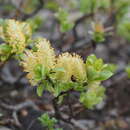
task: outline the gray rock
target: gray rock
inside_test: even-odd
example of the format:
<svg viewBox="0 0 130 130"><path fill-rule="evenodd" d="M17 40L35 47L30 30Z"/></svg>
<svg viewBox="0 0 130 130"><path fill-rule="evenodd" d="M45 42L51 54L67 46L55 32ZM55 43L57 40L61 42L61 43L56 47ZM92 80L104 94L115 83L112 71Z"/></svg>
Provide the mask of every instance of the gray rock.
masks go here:
<svg viewBox="0 0 130 130"><path fill-rule="evenodd" d="M11 130L11 129L4 127L0 127L0 130Z"/></svg>

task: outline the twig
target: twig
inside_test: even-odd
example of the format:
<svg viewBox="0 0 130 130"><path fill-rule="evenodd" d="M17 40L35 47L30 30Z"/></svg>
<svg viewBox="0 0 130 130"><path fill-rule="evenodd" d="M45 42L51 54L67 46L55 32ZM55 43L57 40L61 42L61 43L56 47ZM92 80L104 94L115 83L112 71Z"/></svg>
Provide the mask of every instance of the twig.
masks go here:
<svg viewBox="0 0 130 130"><path fill-rule="evenodd" d="M77 27L80 23L84 21L85 19L93 16L93 13L89 13L91 14L86 14L81 17L75 21L75 24L72 30L73 32L74 38L75 36L75 41L77 41L78 40Z"/></svg>
<svg viewBox="0 0 130 130"><path fill-rule="evenodd" d="M37 109L36 105L33 103L35 102L33 102L29 100L30 101L26 101L22 103L15 105L9 105L2 102L0 102L0 106L5 109L14 111L18 111L24 108L28 107L32 107L36 109Z"/></svg>
<svg viewBox="0 0 130 130"><path fill-rule="evenodd" d="M28 130L30 130L32 126L36 121L38 119L36 119L32 120L32 121L29 125L27 129Z"/></svg>
<svg viewBox="0 0 130 130"><path fill-rule="evenodd" d="M79 122L73 119L71 121L74 125L74 126L79 128L81 130L88 130L86 127Z"/></svg>
<svg viewBox="0 0 130 130"><path fill-rule="evenodd" d="M12 116L14 120L14 122L15 122L17 126L21 127L21 123L20 123L18 118L17 113L15 110L12 114Z"/></svg>
<svg viewBox="0 0 130 130"><path fill-rule="evenodd" d="M77 50L79 51L80 50L84 48L86 48L87 49L91 47L93 48L94 47L95 50L95 44L93 44L93 42L92 39L86 39L86 38L82 39L83 43L81 45L76 46L78 43L77 44L73 44L73 46L70 47L69 49L63 51L76 52ZM77 40L77 41L80 41L80 40ZM94 46L93 46L94 45Z"/></svg>
<svg viewBox="0 0 130 130"><path fill-rule="evenodd" d="M16 125L16 126L21 127L21 123L19 121L17 114L21 109L28 107L34 107L32 108L37 109L39 108L35 105L36 104L31 101L27 101L22 103L21 103L17 105L9 105L2 102L0 102L0 106L5 109L7 110L11 110L12 112L12 116L14 120L8 120L12 122Z"/></svg>
<svg viewBox="0 0 130 130"><path fill-rule="evenodd" d="M72 105L69 99L68 100L68 105L70 112L69 120L71 120L73 117L74 116L73 112ZM70 93L68 93L68 98L70 98Z"/></svg>
<svg viewBox="0 0 130 130"><path fill-rule="evenodd" d="M125 69L123 68L119 70L110 78L110 79L104 82L104 86L109 87L121 81L123 81L123 79L127 79L127 74L125 73Z"/></svg>
<svg viewBox="0 0 130 130"><path fill-rule="evenodd" d="M1 126L5 125L12 124L16 126L18 126L18 123L17 125L14 119L5 119L0 121L0 125L3 125Z"/></svg>
<svg viewBox="0 0 130 130"><path fill-rule="evenodd" d="M73 124L70 120L70 118L67 119L63 118L60 112L58 103L57 103L59 99L59 97L63 95L68 93L69 92L74 90L68 90L70 91L62 92L58 95L58 96L54 98L52 102L53 102L53 104L55 111L55 117L58 118L58 119L70 124L73 125Z"/></svg>

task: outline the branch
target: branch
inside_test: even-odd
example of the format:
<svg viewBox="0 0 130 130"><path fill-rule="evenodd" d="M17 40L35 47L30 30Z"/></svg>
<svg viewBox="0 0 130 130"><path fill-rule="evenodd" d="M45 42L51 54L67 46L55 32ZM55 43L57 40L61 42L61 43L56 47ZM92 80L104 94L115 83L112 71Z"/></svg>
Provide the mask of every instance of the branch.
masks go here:
<svg viewBox="0 0 130 130"><path fill-rule="evenodd" d="M86 14L81 17L75 21L75 24L72 31L73 31L73 34L75 38L75 41L78 39L77 28L78 25L82 22L88 18L93 16L95 14L91 13L90 14Z"/></svg>
<svg viewBox="0 0 130 130"><path fill-rule="evenodd" d="M36 104L31 101L26 101L17 105L10 105L6 104L1 101L0 102L0 107L4 109L12 111L12 115L13 119L10 119L6 121L0 122L0 124L6 124L10 123L8 124L12 123L19 127L21 127L21 124L18 118L17 113L22 109L28 107L33 107L34 109L38 109L36 105L34 105Z"/></svg>
<svg viewBox="0 0 130 130"><path fill-rule="evenodd" d="M74 90L72 89L64 92L62 92L56 97L52 100L54 109L55 111L55 117L58 119L70 124L72 125L74 124L70 121L70 117L67 119L63 118L60 112L58 103L57 103L59 99L59 97L72 91Z"/></svg>
<svg viewBox="0 0 130 130"><path fill-rule="evenodd" d="M0 101L0 106L5 109L14 111L18 111L24 108L28 107L32 107L36 109L38 108L36 106L34 102L33 104L33 102L29 100L30 101L26 101L22 103L15 105L9 105L4 103Z"/></svg>
<svg viewBox="0 0 130 130"><path fill-rule="evenodd" d="M104 82L104 86L109 87L116 84L117 83L121 82L119 81L124 81L125 78L126 80L128 76L127 75L125 71L125 68L122 68L116 72L110 79Z"/></svg>

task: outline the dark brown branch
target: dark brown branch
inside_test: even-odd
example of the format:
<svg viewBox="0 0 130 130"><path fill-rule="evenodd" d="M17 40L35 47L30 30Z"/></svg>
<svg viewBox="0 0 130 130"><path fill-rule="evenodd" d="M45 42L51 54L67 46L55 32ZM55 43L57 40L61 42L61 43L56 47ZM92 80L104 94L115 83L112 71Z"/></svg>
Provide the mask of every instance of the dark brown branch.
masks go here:
<svg viewBox="0 0 130 130"><path fill-rule="evenodd" d="M88 18L93 16L95 14L91 13L90 14L86 14L81 17L75 21L75 24L72 31L73 31L73 34L75 38L75 41L78 39L77 28L78 25L82 22Z"/></svg>
<svg viewBox="0 0 130 130"><path fill-rule="evenodd" d="M76 26L79 24L85 20L87 20L85 19L91 17L95 14L91 13L90 14L86 14L81 17L75 21L75 25L76 23L75 27Z"/></svg>
<svg viewBox="0 0 130 130"><path fill-rule="evenodd" d="M123 81L125 79L127 79L127 73L126 73L124 68L122 68L116 72L111 78L106 81L104 81L104 86L109 87L113 85L114 85L122 80Z"/></svg>
<svg viewBox="0 0 130 130"><path fill-rule="evenodd" d="M73 118L74 114L73 113L72 105L69 99L70 99L70 93L68 93L68 99L69 97L68 101L68 105L70 112L69 121Z"/></svg>
<svg viewBox="0 0 130 130"><path fill-rule="evenodd" d="M52 102L53 102L53 106L55 111L55 117L58 119L70 124L72 125L74 124L70 121L70 117L67 119L63 118L60 112L58 103L59 97L65 94L67 94L72 91L74 90L68 90L70 91L61 92L58 96L54 98Z"/></svg>

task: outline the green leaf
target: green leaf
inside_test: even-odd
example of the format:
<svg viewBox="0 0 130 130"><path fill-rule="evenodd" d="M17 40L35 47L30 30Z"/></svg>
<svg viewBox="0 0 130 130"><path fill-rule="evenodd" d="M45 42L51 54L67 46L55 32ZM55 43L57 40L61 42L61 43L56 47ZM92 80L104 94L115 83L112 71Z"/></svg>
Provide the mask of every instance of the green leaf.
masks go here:
<svg viewBox="0 0 130 130"><path fill-rule="evenodd" d="M55 85L54 92L53 93L56 98L61 92L65 92L72 88L73 86L74 88L74 83L68 82L67 83L57 82Z"/></svg>
<svg viewBox="0 0 130 130"><path fill-rule="evenodd" d="M1 44L0 47L0 53L10 53L12 48L11 49L10 45L6 44Z"/></svg>
<svg viewBox="0 0 130 130"><path fill-rule="evenodd" d="M37 88L37 94L40 98L42 96L44 89L43 85L39 85Z"/></svg>
<svg viewBox="0 0 130 130"><path fill-rule="evenodd" d="M37 119L41 122L43 126L45 126L50 130L54 130L54 127L57 122L58 121L54 118L50 118L48 114L46 113L42 115L40 115L42 116Z"/></svg>
<svg viewBox="0 0 130 130"><path fill-rule="evenodd" d="M95 55L91 55L87 58L86 63L86 67L88 82L97 81L102 81L107 79L111 77L113 74L110 67L108 67L108 65L103 63L103 60L99 58L98 60Z"/></svg>
<svg viewBox="0 0 130 130"><path fill-rule="evenodd" d="M98 74L98 72L96 71L97 70L92 67L87 67L87 72L88 80L91 81L95 80Z"/></svg>
<svg viewBox="0 0 130 130"><path fill-rule="evenodd" d="M49 9L53 11L58 11L59 6L57 2L55 1L49 1L45 4L45 8Z"/></svg>
<svg viewBox="0 0 130 130"><path fill-rule="evenodd" d="M85 92L81 93L80 98L80 102L84 104L84 106L90 109L91 109L95 106L94 105L98 104L103 100L105 89L101 86L94 86L93 88L89 88L87 92Z"/></svg>
<svg viewBox="0 0 130 130"><path fill-rule="evenodd" d="M91 1L93 0L80 0L80 11L84 13L90 13L91 12L91 8L92 4Z"/></svg>
<svg viewBox="0 0 130 130"><path fill-rule="evenodd" d="M40 18L42 17L37 16L33 18L27 20L27 23L29 23L31 27L33 34L35 32L40 28L44 21Z"/></svg>
<svg viewBox="0 0 130 130"><path fill-rule="evenodd" d="M45 86L45 90L49 91L49 92L53 93L55 89L54 89L52 85L48 80L44 80L43 85Z"/></svg>
<svg viewBox="0 0 130 130"><path fill-rule="evenodd" d="M128 65L125 69L125 70L127 74L128 78L130 78L130 65Z"/></svg>
<svg viewBox="0 0 130 130"><path fill-rule="evenodd" d="M105 9L109 8L111 4L110 0L99 0L98 3L98 7L101 8Z"/></svg>
<svg viewBox="0 0 130 130"><path fill-rule="evenodd" d="M59 8L59 9L55 16L57 17L60 22L63 22L67 20L67 18L69 15L67 11L65 9Z"/></svg>
<svg viewBox="0 0 130 130"><path fill-rule="evenodd" d="M86 62L87 65L91 65L94 64L94 63L97 59L95 55L91 54L93 55L88 56Z"/></svg>
<svg viewBox="0 0 130 130"><path fill-rule="evenodd" d="M120 36L125 38L126 40L130 41L130 18L123 17L122 20L119 21L117 28L117 32Z"/></svg>
<svg viewBox="0 0 130 130"><path fill-rule="evenodd" d="M107 64L103 65L102 71L103 70L108 71L112 71L110 72L115 73L117 69L117 65L115 64Z"/></svg>
<svg viewBox="0 0 130 130"><path fill-rule="evenodd" d="M113 2L113 8L114 6L117 12L118 12L116 16L116 19L117 21L120 25L118 26L121 26L121 23L124 24L121 22L126 21L126 18L125 17L129 18L127 17L129 17L130 7L130 0L116 0L114 1ZM120 31L120 29L118 30L120 34L121 33L123 34L121 35L119 36L123 36L124 38L123 32Z"/></svg>
<svg viewBox="0 0 130 130"><path fill-rule="evenodd" d="M114 74L110 71L102 71L98 73L96 78L94 79L97 80L101 81L106 80L112 76Z"/></svg>
<svg viewBox="0 0 130 130"><path fill-rule="evenodd" d="M94 32L93 35L93 40L97 43L104 42L105 40L105 33L101 32Z"/></svg>
<svg viewBox="0 0 130 130"><path fill-rule="evenodd" d="M46 73L47 71L43 65L39 64L37 64L34 69L35 77L36 80L39 81L45 78Z"/></svg>
<svg viewBox="0 0 130 130"><path fill-rule="evenodd" d="M83 85L79 84L77 84L76 86L75 84L74 90L81 92L85 90L86 89Z"/></svg>
<svg viewBox="0 0 130 130"><path fill-rule="evenodd" d="M59 20L60 24L60 28L61 32L66 32L72 29L74 25L75 24L71 21L70 21L68 17L69 17L69 12L68 14L67 10L63 9L60 8L56 14L57 15L55 15L58 20Z"/></svg>
<svg viewBox="0 0 130 130"><path fill-rule="evenodd" d="M110 0L80 0L80 11L84 13L90 13L94 12L98 9L101 8L105 9L110 7Z"/></svg>
<svg viewBox="0 0 130 130"><path fill-rule="evenodd" d="M72 29L74 25L73 23L69 23L68 21L63 21L61 24L60 30L62 31L60 32L66 32Z"/></svg>
<svg viewBox="0 0 130 130"><path fill-rule="evenodd" d="M94 64L94 68L97 70L101 70L103 66L103 60L101 59L97 59Z"/></svg>

